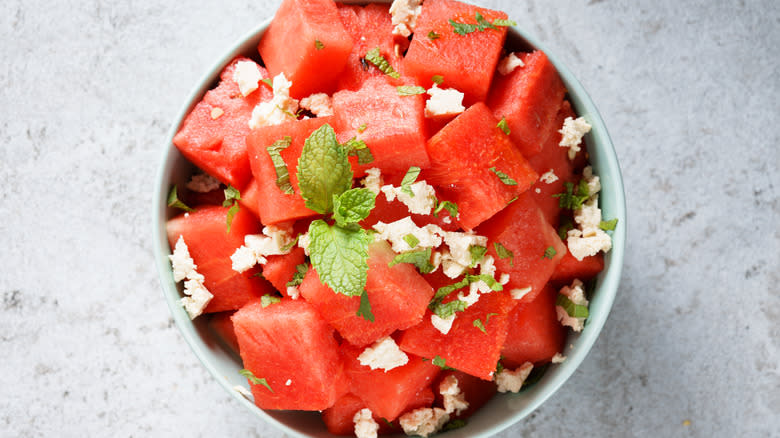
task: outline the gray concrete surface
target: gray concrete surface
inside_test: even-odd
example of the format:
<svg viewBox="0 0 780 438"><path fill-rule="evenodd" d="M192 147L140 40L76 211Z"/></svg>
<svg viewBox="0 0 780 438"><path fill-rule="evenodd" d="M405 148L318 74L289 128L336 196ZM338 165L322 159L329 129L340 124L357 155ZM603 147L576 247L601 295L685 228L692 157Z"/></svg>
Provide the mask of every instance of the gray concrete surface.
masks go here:
<svg viewBox="0 0 780 438"><path fill-rule="evenodd" d="M584 364L564 387L534 415L499 436L646 436L778 436L780 425L780 252L779 125L780 9L776 1L512 1L478 2L504 11L547 44L575 72L598 105L611 132L624 173L630 219L628 248L621 289L605 330ZM5 0L0 6L0 230L0 257L0 437L284 436L241 409L206 373L174 327L161 294L152 259L149 224L152 189L165 131L196 80L231 43L276 9L276 1L164 2L37 1Z"/></svg>

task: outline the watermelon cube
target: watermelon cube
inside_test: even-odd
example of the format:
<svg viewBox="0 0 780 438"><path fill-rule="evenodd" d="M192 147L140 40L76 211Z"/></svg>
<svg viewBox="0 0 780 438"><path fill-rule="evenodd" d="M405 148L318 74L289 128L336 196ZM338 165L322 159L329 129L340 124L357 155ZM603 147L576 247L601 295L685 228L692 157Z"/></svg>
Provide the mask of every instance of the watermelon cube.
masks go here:
<svg viewBox="0 0 780 438"><path fill-rule="evenodd" d="M566 335L566 329L558 321L555 309L558 292L550 286L546 286L531 302L521 303L509 314L509 331L502 352L502 363L505 367L514 369L526 362L537 364L549 362L555 354L562 351Z"/></svg>
<svg viewBox="0 0 780 438"><path fill-rule="evenodd" d="M508 19L505 13L450 0L426 0L416 24L415 33L403 61L403 74L416 77L421 84L427 88L431 87L433 75L440 75L444 77L443 87L454 88L465 93L464 106L485 100L500 56L506 35L506 27L498 26L494 29L472 32L465 35L456 34L450 20L460 23L476 24L476 13L481 14L485 20ZM431 40L428 35L433 31L439 37Z"/></svg>
<svg viewBox="0 0 780 438"><path fill-rule="evenodd" d="M224 183L232 185L240 190L247 184L251 177L251 173L247 156L245 138L250 130L248 124L253 109L260 102L272 99L272 93L268 88L263 86L245 97L241 94L237 83L232 79L237 62L254 62L247 58L239 57L232 61L221 73L219 85L215 89L208 91L185 119L178 133L174 136L173 143L187 159ZM257 66L263 78L269 77L264 67Z"/></svg>
<svg viewBox="0 0 780 438"><path fill-rule="evenodd" d="M525 65L504 76L497 74L487 102L497 119L506 118L507 124L511 132L509 137L527 158L539 153L548 138L561 127L556 121L556 115L561 107L566 90L555 68L544 53L539 51L519 55Z"/></svg>
<svg viewBox="0 0 780 438"><path fill-rule="evenodd" d="M297 271L297 266L305 262L305 254L303 248L295 247L288 254L280 255L272 255L267 257L267 261L263 266L262 274L274 287L284 295L287 295L287 283L291 281L294 275Z"/></svg>
<svg viewBox="0 0 780 438"><path fill-rule="evenodd" d="M497 126L498 122L487 107L482 103L477 103L466 110L429 139L426 146L432 165L424 175L429 182L438 186L437 192L442 192L443 198L455 202L459 208L459 222L465 228L470 230L500 211L515 197L526 191L536 180L538 176L504 133ZM504 180L499 176L499 172L509 177L512 181Z"/></svg>
<svg viewBox="0 0 780 438"><path fill-rule="evenodd" d="M245 208L252 212L256 218L260 218L259 190L260 184L252 177L244 189L240 191L241 197L239 201L241 208Z"/></svg>
<svg viewBox="0 0 780 438"><path fill-rule="evenodd" d="M351 37L342 24L336 4L331 0L284 0L258 45L258 50L272 77L282 73L292 82L290 96L299 99L318 92L332 92L336 87L338 77L345 67L353 45Z"/></svg>
<svg viewBox="0 0 780 438"><path fill-rule="evenodd" d="M605 267L604 253L600 252L592 256L585 257L581 260L577 260L571 253L567 252L561 260L551 275L550 282L560 286L569 285L574 279L578 279L584 282L586 282L596 277Z"/></svg>
<svg viewBox="0 0 780 438"><path fill-rule="evenodd" d="M348 391L348 382L339 355L339 347L333 335L333 329L322 319L314 308L303 300L283 299L278 303L263 307L259 301L252 302L235 313L232 318L244 367L257 378L265 379L270 389L261 384L250 384L256 405L263 409L321 410L329 408Z"/></svg>
<svg viewBox="0 0 780 438"><path fill-rule="evenodd" d="M403 330L420 322L434 291L411 264L398 264L391 267L387 266L396 255L385 241L378 241L369 246L368 272L366 290L374 318L372 322L357 314L361 298L357 296L348 296L334 292L331 288L322 283L315 269L309 269L299 289L302 296L315 307L346 341L357 346L365 346L398 330Z"/></svg>
<svg viewBox="0 0 780 438"><path fill-rule="evenodd" d="M260 232L260 224L250 211L241 208L233 219L229 234L226 223L228 208L220 206L198 206L194 212L183 214L169 220L167 224L167 236L172 249L180 236L182 236L197 267L197 271L205 277L204 285L214 296L204 311L205 313L239 309L248 302L265 294L274 292L273 285L253 275L259 271L255 268L240 274L233 270L230 257L236 249L244 244L244 236L248 234L256 234Z"/></svg>
<svg viewBox="0 0 780 438"><path fill-rule="evenodd" d="M219 312L210 315L208 326L225 345L238 354L239 349L238 345L238 341L236 337L231 318L234 313L233 311L228 311L224 312Z"/></svg>
<svg viewBox="0 0 780 438"><path fill-rule="evenodd" d="M438 377L437 381L433 386L437 389L441 381L449 376L453 376L457 379L459 387L468 403L468 407L458 414L455 413L451 414L451 418L468 418L490 400L497 392L495 383L475 377L457 370L449 370L441 373ZM436 402L438 406L443 406L443 397L438 391L436 397Z"/></svg>

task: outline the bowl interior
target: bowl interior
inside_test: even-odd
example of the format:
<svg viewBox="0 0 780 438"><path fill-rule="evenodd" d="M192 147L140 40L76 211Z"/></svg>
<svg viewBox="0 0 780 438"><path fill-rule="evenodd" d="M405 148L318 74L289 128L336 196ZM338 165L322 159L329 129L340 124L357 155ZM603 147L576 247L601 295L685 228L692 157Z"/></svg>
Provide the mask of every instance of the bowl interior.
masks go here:
<svg viewBox="0 0 780 438"><path fill-rule="evenodd" d="M534 385L518 394L499 394L469 419L467 427L446 433L449 438L486 437L497 433L528 415L552 395L573 373L586 356L602 329L614 300L618 286L623 260L626 231L626 214L624 193L619 165L612 143L597 109L581 85L568 69L538 41L521 30L514 28L509 31L507 46L517 50L542 49L556 67L568 90L568 96L576 113L586 118L592 124L592 131L585 136L592 166L602 182L600 201L603 217L620 219L612 236L613 248L606 256L605 270L598 276L590 307L590 315L582 334L570 334L564 353L568 358L564 363L549 367L543 377ZM286 433L295 436L334 437L325 430L319 414L293 411L262 411L232 388L237 385L247 386L246 379L237 373L242 367L240 359L231 349L221 343L216 335L209 330L202 318L191 321L179 303L181 292L173 280L168 256L170 251L165 230L166 220L177 213L166 206L168 190L174 184L185 184L194 168L172 144L173 137L188 113L207 91L216 85L221 71L235 56L242 55L257 59L256 47L269 22L264 22L240 39L201 79L177 115L163 145L163 154L155 185L153 204L153 224L155 259L164 295L174 319L183 336L198 358L219 383L242 404L261 418L276 425Z"/></svg>

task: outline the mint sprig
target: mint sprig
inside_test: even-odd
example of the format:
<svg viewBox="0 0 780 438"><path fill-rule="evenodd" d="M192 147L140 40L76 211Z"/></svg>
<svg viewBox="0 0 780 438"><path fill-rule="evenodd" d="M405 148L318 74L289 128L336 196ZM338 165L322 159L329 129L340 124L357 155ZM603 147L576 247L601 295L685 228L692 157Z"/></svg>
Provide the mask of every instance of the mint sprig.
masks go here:
<svg viewBox="0 0 780 438"><path fill-rule="evenodd" d="M309 250L312 265L319 275L321 280L336 292L351 296L358 296L363 293L366 283L368 267L368 246L372 238L364 229L357 227L344 228L337 225L333 226L327 224L324 220L318 219L311 223L309 229L309 237L310 241Z"/></svg>
<svg viewBox="0 0 780 438"><path fill-rule="evenodd" d="M333 195L333 216L338 226L345 227L359 222L367 217L375 205L375 199L376 195L370 190L363 188L355 188L346 191L339 195Z"/></svg>
<svg viewBox="0 0 780 438"><path fill-rule="evenodd" d="M333 195L339 195L351 188L353 174L348 159L346 150L338 142L333 128L326 123L312 133L306 140L298 164L297 172L301 194L307 207L321 214L327 214L333 210Z"/></svg>

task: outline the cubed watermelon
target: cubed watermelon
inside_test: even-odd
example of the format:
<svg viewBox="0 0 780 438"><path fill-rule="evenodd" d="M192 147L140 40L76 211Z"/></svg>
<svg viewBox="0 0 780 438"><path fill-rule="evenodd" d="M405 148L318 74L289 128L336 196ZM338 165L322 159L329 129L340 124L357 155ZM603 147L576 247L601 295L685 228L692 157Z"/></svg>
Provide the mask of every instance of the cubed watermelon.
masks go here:
<svg viewBox="0 0 780 438"><path fill-rule="evenodd" d="M504 133L497 126L498 121L483 103L477 103L466 110L429 139L426 146L431 162L431 167L423 174L428 181L438 186L443 198L455 202L459 208L459 222L465 229L472 229L504 208L513 198L526 191L536 180L538 176ZM515 184L509 185L499 177L499 172L512 179Z"/></svg>
<svg viewBox="0 0 780 438"><path fill-rule="evenodd" d="M243 188L252 177L247 156L245 137L250 131L248 124L253 109L259 102L269 100L273 95L266 86L261 86L246 97L242 96L237 84L233 79L236 63L241 62L254 62L247 58L239 57L232 61L221 73L219 85L215 89L208 91L185 119L179 131L173 138L173 143L189 161L226 184L230 184L239 189ZM262 66L257 66L264 78L268 77L267 71Z"/></svg>
<svg viewBox="0 0 780 438"><path fill-rule="evenodd" d="M481 379L462 372L457 370L450 370L441 372L433 386L437 389L441 381L451 375L457 379L459 387L468 403L468 407L463 411L458 414L452 413L451 418L468 418L490 400L497 392L496 385L494 382ZM436 392L436 404L443 407L443 398L440 392Z"/></svg>
<svg viewBox="0 0 780 438"><path fill-rule="evenodd" d="M519 55L525 65L504 76L497 74L487 102L497 119L506 118L507 124L511 132L509 137L527 158L539 153L548 138L562 126L556 123L556 115L561 107L566 90L555 68L544 53L539 51Z"/></svg>
<svg viewBox="0 0 780 438"><path fill-rule="evenodd" d="M579 279L584 282L586 282L596 277L605 267L604 253L600 252L592 256L585 257L581 260L577 260L571 253L567 252L558 264L551 277L550 282L561 286L570 284L575 279Z"/></svg>
<svg viewBox="0 0 780 438"><path fill-rule="evenodd" d="M257 378L265 379L270 389L261 384L250 384L256 405L263 409L321 410L329 408L348 391L348 382L339 354L339 347L333 335L333 329L322 319L314 308L303 300L292 300L284 298L278 303L263 307L259 301L252 302L235 313L232 318L244 367Z"/></svg>
<svg viewBox="0 0 780 438"><path fill-rule="evenodd" d="M503 357L502 363L506 368L514 369L526 362L537 364L549 362L555 354L561 352L565 341L566 329L559 322L555 311L557 292L554 288L547 286L531 302L521 303L509 314L509 331L501 353Z"/></svg>
<svg viewBox="0 0 780 438"><path fill-rule="evenodd" d="M240 193L241 196L239 201L241 208L245 208L252 212L256 218L260 219L259 200L259 183L252 177L246 186Z"/></svg>
<svg viewBox="0 0 780 438"><path fill-rule="evenodd" d="M354 417L357 412L366 407L365 402L359 397L351 393L349 393L338 400L333 406L322 413L322 418L329 432L333 434L347 436L354 435L355 431ZM422 407L430 407L433 403L435 399L434 393L430 387L425 387L419 391L404 409L404 413ZM397 422L391 422L374 414L373 419L379 425L378 434L380 435L399 432L401 429Z"/></svg>
<svg viewBox="0 0 780 438"><path fill-rule="evenodd" d="M282 255L272 255L267 257L267 261L263 266L262 275L279 291L284 295L287 295L287 284L293 279L293 275L297 272L297 266L305 262L305 254L303 248L295 247L288 254Z"/></svg>
<svg viewBox="0 0 780 438"><path fill-rule="evenodd" d="M239 349L238 345L238 341L233 327L233 323L231 319L234 312L232 311L227 311L225 312L220 312L210 315L208 324L210 329L216 334L217 338L223 341L225 345L238 354Z"/></svg>
<svg viewBox="0 0 780 438"><path fill-rule="evenodd" d="M282 73L291 81L290 96L300 99L316 92L332 92L336 87L337 80L346 64L353 45L352 39L342 24L336 4L331 0L284 0L277 11L275 16L259 43L258 50L272 77Z"/></svg>

